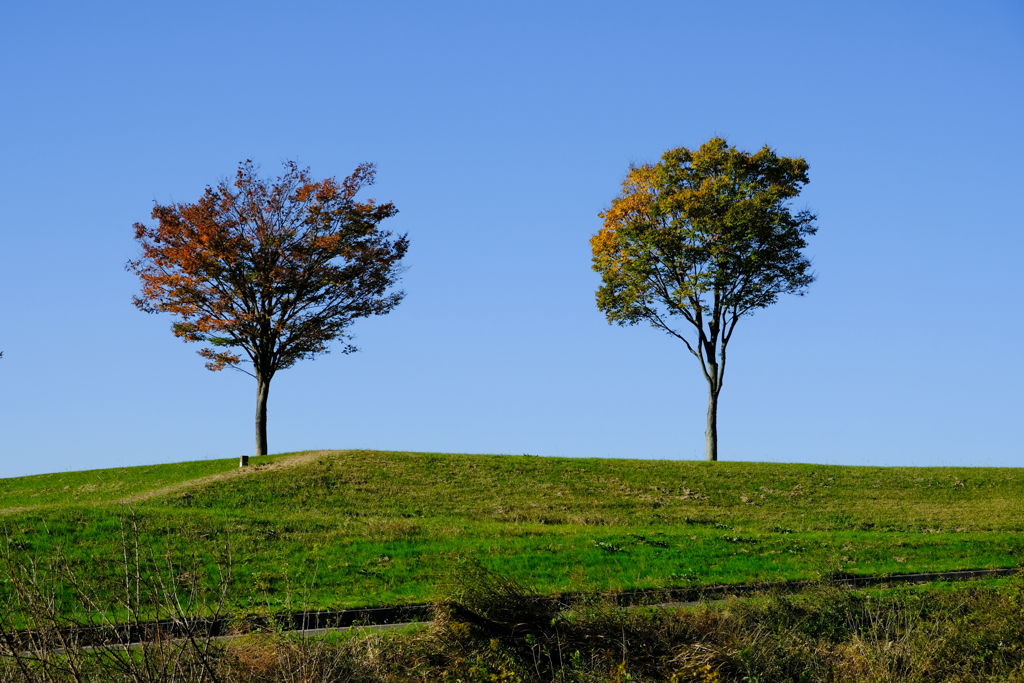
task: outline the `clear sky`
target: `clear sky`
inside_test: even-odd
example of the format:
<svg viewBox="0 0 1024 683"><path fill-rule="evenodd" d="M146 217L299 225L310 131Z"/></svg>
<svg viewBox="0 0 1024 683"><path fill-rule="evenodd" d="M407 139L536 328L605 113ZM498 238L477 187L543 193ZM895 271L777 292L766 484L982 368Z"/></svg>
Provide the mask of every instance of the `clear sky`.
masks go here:
<svg viewBox="0 0 1024 683"><path fill-rule="evenodd" d="M317 177L345 176L364 160L378 164L378 182L366 196L393 201L401 213L383 225L411 236L405 302L389 316L356 323L358 355L334 353L281 372L270 389L269 436L271 451L338 448L680 459L702 459L707 384L682 344L648 327L610 327L596 307L588 241L631 162L655 161L664 150L721 135L743 150L769 144L781 154L808 159L811 182L796 204L820 215L809 250L819 277L806 297L788 299L740 323L732 344L719 417L721 459L883 465L1022 465L1024 234L1024 5L1019 0L962 2L182 2L6 3L0 17L0 472L1 476L249 454L254 444L255 381L239 372L209 373L193 346L172 338L169 317L140 314L129 302L138 285L123 264L137 254L131 224L148 218L154 202L191 201L249 157L274 175L284 159L296 159Z"/></svg>

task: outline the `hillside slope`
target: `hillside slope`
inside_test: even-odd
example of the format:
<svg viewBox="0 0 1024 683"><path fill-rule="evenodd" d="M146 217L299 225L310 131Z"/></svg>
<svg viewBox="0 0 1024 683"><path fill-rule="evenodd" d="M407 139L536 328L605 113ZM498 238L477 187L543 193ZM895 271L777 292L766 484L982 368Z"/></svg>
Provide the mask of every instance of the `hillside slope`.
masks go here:
<svg viewBox="0 0 1024 683"><path fill-rule="evenodd" d="M553 458L361 451L322 451L264 457L244 471L228 460L55 474L0 480L0 516L20 553L44 553L58 546L81 561L118 555L121 523L128 515L142 521L149 542L177 545L210 557L229 545L242 605L276 608L301 596L309 606L336 607L426 600L433 595L459 557L470 557L543 591L622 588L811 577L827 572L888 573L1017 565L1024 545L1024 471L1008 468L887 468L781 464Z"/></svg>

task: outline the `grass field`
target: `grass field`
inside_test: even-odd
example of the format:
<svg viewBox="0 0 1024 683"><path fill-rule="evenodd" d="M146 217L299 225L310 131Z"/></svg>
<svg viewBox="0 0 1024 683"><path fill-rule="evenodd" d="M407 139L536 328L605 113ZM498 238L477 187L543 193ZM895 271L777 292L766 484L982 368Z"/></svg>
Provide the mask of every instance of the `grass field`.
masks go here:
<svg viewBox="0 0 1024 683"><path fill-rule="evenodd" d="M0 480L0 518L15 553L41 556L59 546L86 571L96 558L114 558L120 550L120 521L132 509L151 542L191 548L208 557L229 543L237 580L233 603L236 607L280 609L301 599L306 607L331 608L427 601L434 596L456 558L469 557L542 592L620 589L809 578L837 572L872 574L1016 566L1024 555L1024 470L1009 468L891 468L780 464L553 458L360 451L326 451L254 458L252 467L239 471L236 459L54 474Z"/></svg>

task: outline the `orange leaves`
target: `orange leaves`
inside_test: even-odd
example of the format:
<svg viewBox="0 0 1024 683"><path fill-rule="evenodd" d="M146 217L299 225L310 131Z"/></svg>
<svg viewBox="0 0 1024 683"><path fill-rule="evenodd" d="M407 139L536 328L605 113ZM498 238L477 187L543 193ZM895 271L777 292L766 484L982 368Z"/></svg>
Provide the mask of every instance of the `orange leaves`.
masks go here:
<svg viewBox="0 0 1024 683"><path fill-rule="evenodd" d="M618 226L628 222L649 220L651 206L656 196L656 187L653 167L649 165L631 167L626 177L622 183L622 193L614 199L610 208L598 216L604 218L605 229L613 230Z"/></svg>
<svg viewBox="0 0 1024 683"><path fill-rule="evenodd" d="M797 195L807 181L805 160L780 157L767 147L752 155L728 146L724 139L713 138L694 151L682 147L665 152L657 165L632 166L610 208L600 214L604 225L591 239L593 269L601 274L602 284L596 293L596 303L610 324L629 325L645 322L681 340L698 361L709 386L707 459L717 460L717 403L725 373L726 349L739 319L774 303L781 294L801 294L815 278L803 253L807 236L815 233L815 217L810 211L791 212L785 201Z"/></svg>
<svg viewBox="0 0 1024 683"><path fill-rule="evenodd" d="M373 182L374 166L365 163L341 183L331 178L316 182L293 162L287 162L281 175L272 180L260 178L252 161L241 163L233 180L208 188L197 202L154 206L155 225L133 224L141 255L125 267L140 278L141 290L132 303L145 312L165 312L177 317L173 333L186 341L207 341L218 347L234 347L238 352L200 350L210 370L237 366L247 357L257 375L269 380L274 372L302 358L325 352L331 340L347 337L346 329L356 318L389 312L402 298L402 292L388 292L401 272L399 264L409 244L405 236L394 237L377 224L398 212L391 203L357 202L356 193Z"/></svg>
<svg viewBox="0 0 1024 683"><path fill-rule="evenodd" d="M648 229L655 220L651 210L657 195L655 182L654 167L647 165L631 167L622 183L622 193L612 201L611 207L598 215L605 220L603 226L590 240L594 262L593 269L598 272L617 273L629 262L631 239L627 236Z"/></svg>
<svg viewBox="0 0 1024 683"><path fill-rule="evenodd" d="M666 151L657 165L631 166L622 184L622 191L601 215L603 226L591 239L593 269L601 274L603 283L597 294L598 306L612 323L633 324L645 320L677 337L681 333L666 322L676 315L696 326L709 319L707 334L714 339L726 315L730 321L773 303L781 293L800 293L814 280L809 261L801 252L806 245L805 237L814 233L814 215L807 211L792 213L786 203L806 184L808 164L801 158L780 157L767 146L751 155L729 146L723 138L712 138L695 151L683 147Z"/></svg>
<svg viewBox="0 0 1024 683"><path fill-rule="evenodd" d="M211 371L219 371L229 366L236 366L242 361L238 355L225 353L218 353L213 350L208 348L199 350L198 354L209 361L204 366Z"/></svg>

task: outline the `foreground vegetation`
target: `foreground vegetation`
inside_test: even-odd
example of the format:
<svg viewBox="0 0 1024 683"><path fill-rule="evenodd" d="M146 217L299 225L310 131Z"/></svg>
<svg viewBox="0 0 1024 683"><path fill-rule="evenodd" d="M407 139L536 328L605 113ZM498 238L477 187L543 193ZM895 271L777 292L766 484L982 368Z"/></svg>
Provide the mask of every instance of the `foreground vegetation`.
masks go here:
<svg viewBox="0 0 1024 683"><path fill-rule="evenodd" d="M196 614L179 607L197 595L186 589L148 591L164 584L148 583L142 592L169 607L169 615L187 630L179 640L157 639L140 649L125 649L112 628L106 645L85 648L53 627L72 623L67 618L52 622L45 590L20 592L17 604L36 618L31 642L16 640L19 634L0 623L0 682L124 681L161 683L167 681L339 682L456 681L467 683L668 681L709 683L828 682L1024 682L1024 574L998 583L856 591L822 582L798 597L770 592L759 597L695 606L623 608L603 599L553 600L468 561L457 567L431 623L394 632L347 631L313 638L268 630L218 642L189 627Z"/></svg>
<svg viewBox="0 0 1024 683"><path fill-rule="evenodd" d="M318 645L322 652L333 652L336 669L321 680L407 681L555 681L604 682L641 681L766 683L780 681L839 683L845 681L928 682L1024 681L1024 604L1020 580L1000 588L976 587L947 591L892 590L867 594L824 585L799 598L779 595L691 609L650 609L626 610L605 604L583 604L567 609L530 599L530 594L505 585L467 595L470 609L451 609L420 634L391 638L379 636ZM307 643L278 636L241 642L229 648L225 658L250 680L282 680L296 669L299 648Z"/></svg>
<svg viewBox="0 0 1024 683"><path fill-rule="evenodd" d="M55 474L0 480L0 514L11 554L26 558L46 557L58 549L85 574L120 556L123 521L130 516L147 543L209 563L230 552L235 583L230 610L275 612L297 605L321 609L429 601L437 597L441 578L459 558L476 558L487 568L543 593L815 578L838 573L875 574L1016 566L1024 549L1024 476L1013 468L887 468L776 464L581 459L350 451L327 451L260 458L243 472L230 460Z"/></svg>

